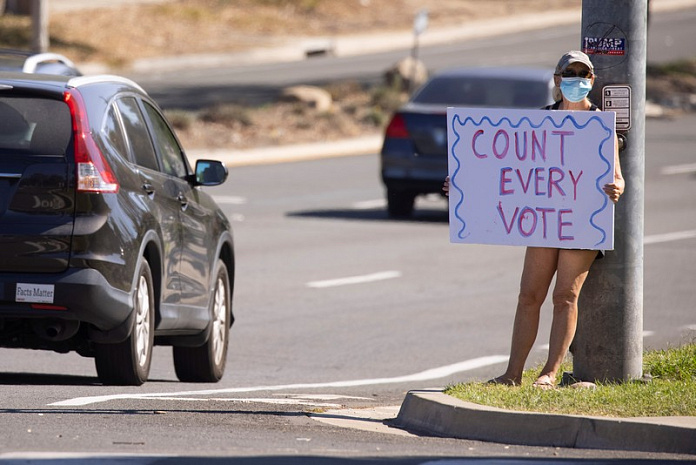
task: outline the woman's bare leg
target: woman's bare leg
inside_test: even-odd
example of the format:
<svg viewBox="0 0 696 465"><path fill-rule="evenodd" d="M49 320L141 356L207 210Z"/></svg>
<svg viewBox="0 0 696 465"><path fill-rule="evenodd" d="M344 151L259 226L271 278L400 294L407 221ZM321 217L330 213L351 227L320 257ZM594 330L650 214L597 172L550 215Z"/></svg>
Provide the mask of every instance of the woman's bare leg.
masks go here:
<svg viewBox="0 0 696 465"><path fill-rule="evenodd" d="M540 309L546 297L551 281L556 270L559 250L552 248L546 248L528 247L526 251L513 330L509 362L506 372L494 381L507 384L520 384L525 363L537 336L539 320Z"/></svg>
<svg viewBox="0 0 696 465"><path fill-rule="evenodd" d="M553 293L553 317L549 341L549 353L547 361L540 374L539 378L548 377L545 381L555 383L557 373L573 339L577 325L578 303L580 292L588 274L589 270L597 255L597 251L585 250L559 250L556 282Z"/></svg>

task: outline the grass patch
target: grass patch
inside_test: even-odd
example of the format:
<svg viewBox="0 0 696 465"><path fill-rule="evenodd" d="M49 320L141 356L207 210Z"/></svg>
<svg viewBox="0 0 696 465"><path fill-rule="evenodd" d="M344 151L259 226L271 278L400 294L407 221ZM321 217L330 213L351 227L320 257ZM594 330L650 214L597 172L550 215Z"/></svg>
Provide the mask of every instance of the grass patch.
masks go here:
<svg viewBox="0 0 696 465"><path fill-rule="evenodd" d="M678 348L656 351L649 351L644 354L644 372L653 378L648 382L639 381L622 383L598 383L596 389L577 389L566 387L553 390L542 390L531 387L540 369L526 370L523 375L523 382L521 387L511 387L481 383L464 383L447 387L445 393L462 400L479 404L511 410L597 416L628 417L696 416L696 342ZM572 371L570 363L565 363L560 371Z"/></svg>

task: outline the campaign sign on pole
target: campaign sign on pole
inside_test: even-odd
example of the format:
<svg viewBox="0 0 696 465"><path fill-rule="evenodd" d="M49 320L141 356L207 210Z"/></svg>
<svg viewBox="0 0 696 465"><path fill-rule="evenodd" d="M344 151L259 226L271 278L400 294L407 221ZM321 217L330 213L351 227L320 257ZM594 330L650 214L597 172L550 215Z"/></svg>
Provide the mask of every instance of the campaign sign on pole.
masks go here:
<svg viewBox="0 0 696 465"><path fill-rule="evenodd" d="M614 206L602 187L613 180L614 164L615 112L525 110L478 108L448 108L448 146L450 238L451 242L612 250L614 241Z"/></svg>

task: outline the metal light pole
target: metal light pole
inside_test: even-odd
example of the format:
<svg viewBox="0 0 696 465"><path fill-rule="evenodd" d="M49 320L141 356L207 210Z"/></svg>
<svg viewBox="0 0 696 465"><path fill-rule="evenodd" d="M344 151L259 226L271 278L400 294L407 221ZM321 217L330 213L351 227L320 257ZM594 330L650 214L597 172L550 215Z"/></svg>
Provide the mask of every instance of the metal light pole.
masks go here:
<svg viewBox="0 0 696 465"><path fill-rule="evenodd" d="M414 41L411 52L412 67L411 72L411 76L408 82L407 90L409 94L414 90L414 85L416 78L416 72L418 63L419 36L427 29L428 23L428 9L421 9L414 19L413 27Z"/></svg>
<svg viewBox="0 0 696 465"><path fill-rule="evenodd" d="M625 146L619 155L626 186L625 192L616 206L615 225L615 249L593 265L580 297L577 334L573 344L573 376L577 379L589 381L624 381L642 377L643 327L643 252L645 136L645 87L647 36L647 0L582 0L582 49L591 57L597 77L591 97L604 110L617 111L617 132L625 141Z"/></svg>
<svg viewBox="0 0 696 465"><path fill-rule="evenodd" d="M32 25L33 31L32 48L34 52L46 52L49 48L49 42L48 23L49 17L47 0L32 0L31 5Z"/></svg>

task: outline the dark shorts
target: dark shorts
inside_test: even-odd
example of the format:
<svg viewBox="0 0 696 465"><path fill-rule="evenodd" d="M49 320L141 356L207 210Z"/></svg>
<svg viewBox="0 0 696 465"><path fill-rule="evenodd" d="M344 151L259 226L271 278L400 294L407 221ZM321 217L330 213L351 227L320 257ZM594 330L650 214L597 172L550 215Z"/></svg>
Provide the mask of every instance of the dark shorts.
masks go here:
<svg viewBox="0 0 696 465"><path fill-rule="evenodd" d="M603 259L605 256L605 251L603 250L597 250L597 255L595 259L596 260ZM571 250L591 250L589 249L568 249Z"/></svg>

